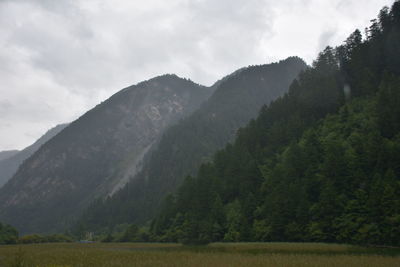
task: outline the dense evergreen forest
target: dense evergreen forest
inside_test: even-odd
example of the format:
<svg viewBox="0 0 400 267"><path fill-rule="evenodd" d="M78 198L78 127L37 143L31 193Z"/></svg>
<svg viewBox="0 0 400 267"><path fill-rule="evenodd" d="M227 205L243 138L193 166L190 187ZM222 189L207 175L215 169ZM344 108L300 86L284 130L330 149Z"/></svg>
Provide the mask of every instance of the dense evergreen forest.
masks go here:
<svg viewBox="0 0 400 267"><path fill-rule="evenodd" d="M190 243L205 243L213 241L303 241L372 244L400 246L400 53L400 1L396 1L391 8L383 8L367 30L365 39L357 29L341 46L334 48L328 47L319 54L312 67L303 72L291 86L287 94L262 109L257 119L251 121L248 126L239 130L235 142L215 154L212 162L203 164L195 177L188 176L176 194L167 196L159 215L152 221L151 232L154 240Z"/></svg>

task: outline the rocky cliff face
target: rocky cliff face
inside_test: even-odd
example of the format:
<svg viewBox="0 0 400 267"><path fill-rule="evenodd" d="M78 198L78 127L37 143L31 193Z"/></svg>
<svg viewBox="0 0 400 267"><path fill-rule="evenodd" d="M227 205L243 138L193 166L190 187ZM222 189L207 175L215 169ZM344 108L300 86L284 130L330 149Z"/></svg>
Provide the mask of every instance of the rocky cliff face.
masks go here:
<svg viewBox="0 0 400 267"><path fill-rule="evenodd" d="M173 75L164 75L122 90L106 101L97 106L72 123L51 140L43 145L39 150L21 165L17 173L0 191L0 220L12 224L24 233L56 231L66 225L84 208L97 197L113 193L125 184L130 176L135 174L140 168L142 158L161 136L166 127L191 113L212 93L210 89Z"/></svg>
<svg viewBox="0 0 400 267"><path fill-rule="evenodd" d="M45 143L52 138L67 126L67 124L62 124L54 127L48 131L33 144L20 151L11 151L7 153L7 157L0 160L0 188L16 173L19 166L28 158L33 154Z"/></svg>

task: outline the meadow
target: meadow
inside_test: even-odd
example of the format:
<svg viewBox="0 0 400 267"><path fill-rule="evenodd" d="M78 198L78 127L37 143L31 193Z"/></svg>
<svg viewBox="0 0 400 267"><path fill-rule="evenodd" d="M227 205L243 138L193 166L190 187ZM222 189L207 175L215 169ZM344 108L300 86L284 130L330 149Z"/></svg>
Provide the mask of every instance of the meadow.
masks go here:
<svg viewBox="0 0 400 267"><path fill-rule="evenodd" d="M89 244L71 243L64 244L46 244L12 245L0 246L0 267L97 267L158 266L291 266L295 267L310 266L383 266L387 267L394 266L400 266L400 248L370 248L346 245L311 243L216 243L205 246L193 247L184 246L176 244L140 243L93 243Z"/></svg>

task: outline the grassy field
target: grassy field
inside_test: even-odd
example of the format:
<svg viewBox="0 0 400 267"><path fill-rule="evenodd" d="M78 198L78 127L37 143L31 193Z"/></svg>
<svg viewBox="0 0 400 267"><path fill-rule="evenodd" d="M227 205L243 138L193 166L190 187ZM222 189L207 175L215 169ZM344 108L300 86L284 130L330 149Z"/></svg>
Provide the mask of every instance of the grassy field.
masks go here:
<svg viewBox="0 0 400 267"><path fill-rule="evenodd" d="M71 243L73 244L45 244L0 246L0 267L70 267L137 266L275 266L294 266L298 267L305 266L366 266L382 266L386 267L395 266L400 266L400 249L378 248L367 248L343 245L308 243L217 243L202 247L187 247L176 244L136 243L116 243L106 244L102 243L84 244Z"/></svg>

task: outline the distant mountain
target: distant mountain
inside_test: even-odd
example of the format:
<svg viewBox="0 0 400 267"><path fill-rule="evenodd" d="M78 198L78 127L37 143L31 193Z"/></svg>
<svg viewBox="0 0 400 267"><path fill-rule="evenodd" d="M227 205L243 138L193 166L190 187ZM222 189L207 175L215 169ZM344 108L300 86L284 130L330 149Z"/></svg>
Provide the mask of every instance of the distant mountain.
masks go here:
<svg viewBox="0 0 400 267"><path fill-rule="evenodd" d="M182 182L186 175L194 174L202 163L210 160L212 154L218 149L223 147L234 138L238 129L256 117L262 106L267 104L286 93L290 84L302 70L308 68L301 58L293 57L277 63L243 68L217 82L214 94L193 114L167 130L164 134L157 148L152 152L141 171L125 187L110 198L95 202L85 213L78 224L80 229L101 230L123 223L141 223L151 219L165 195L174 191Z"/></svg>
<svg viewBox="0 0 400 267"><path fill-rule="evenodd" d="M62 229L90 203L97 197L107 195L125 184L127 176L134 175L140 168L143 157L157 141L168 126L189 115L201 105L212 93L212 88L201 86L185 79L180 78L175 75L163 75L124 89L94 108L72 123L43 146L21 165L17 173L0 191L0 221L12 224L22 233L37 232L50 232Z"/></svg>
<svg viewBox="0 0 400 267"><path fill-rule="evenodd" d="M5 151L0 153L6 152L6 155L11 155L0 161L0 188L16 173L19 166L28 158L34 153L45 143L52 138L67 126L69 124L62 124L56 126L48 131L33 144L20 151L15 150L11 151Z"/></svg>
<svg viewBox="0 0 400 267"><path fill-rule="evenodd" d="M18 150L9 150L5 151L1 151L0 154L0 161L4 160L5 159L9 158L13 156L19 152Z"/></svg>

